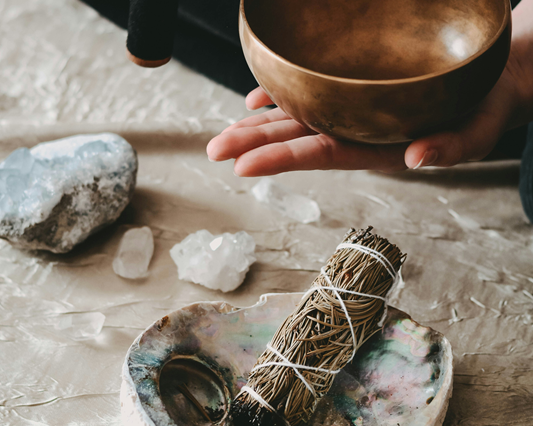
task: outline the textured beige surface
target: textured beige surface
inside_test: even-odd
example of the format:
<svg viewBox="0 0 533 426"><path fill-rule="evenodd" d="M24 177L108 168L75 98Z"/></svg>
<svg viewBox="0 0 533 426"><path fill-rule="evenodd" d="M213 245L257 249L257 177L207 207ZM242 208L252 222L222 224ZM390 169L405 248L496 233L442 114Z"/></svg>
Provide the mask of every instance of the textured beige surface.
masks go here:
<svg viewBox="0 0 533 426"><path fill-rule="evenodd" d="M453 396L445 425L528 425L533 424L533 230L522 212L517 191L518 163L512 162L462 166L449 170L431 170L393 175L344 171L292 173L276 177L278 181L317 200L324 214L319 224L299 225L257 204L248 189L258 180L236 178L230 164L212 164L206 159L205 146L210 137L247 114L242 98L173 62L160 69L144 70L129 63L124 55L125 33L84 5L73 0L0 0L0 159L17 147L78 133L114 130L127 138L139 152L140 164L138 187L134 200L116 225L94 237L67 256L21 252L2 242L0 251L0 425L119 425L120 366L131 342L149 324L170 311L198 300L227 300L236 305L252 305L261 293L305 290L349 226L362 227L370 224L409 254L403 273L405 284L394 304L422 323L445 333L454 347L456 371ZM168 250L191 232L204 228L216 233L246 230L256 238L258 259L240 290L225 295L179 280ZM111 264L121 236L129 227L149 225L154 233L156 246L149 277L141 282L124 281L113 273ZM100 311L107 316L103 331L96 339L77 343L59 335L54 326L66 312ZM458 315L452 322L452 308Z"/></svg>

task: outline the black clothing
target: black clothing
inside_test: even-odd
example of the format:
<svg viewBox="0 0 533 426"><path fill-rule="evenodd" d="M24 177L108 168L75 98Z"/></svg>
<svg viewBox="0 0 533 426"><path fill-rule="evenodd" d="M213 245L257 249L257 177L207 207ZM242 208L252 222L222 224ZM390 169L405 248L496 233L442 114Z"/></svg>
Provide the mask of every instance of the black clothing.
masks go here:
<svg viewBox="0 0 533 426"><path fill-rule="evenodd" d="M180 0L175 23L175 33L173 42L172 55L186 66L239 93L246 94L257 86L256 82L245 61L240 44L238 32L238 20L239 0ZM124 29L128 28L129 4L131 0L82 0L106 17ZM155 49L156 43L152 43L149 47Z"/></svg>
<svg viewBox="0 0 533 426"><path fill-rule="evenodd" d="M531 223L533 223L533 121L529 125L529 129L527 137L527 142L522 158L520 173L520 183L519 187L523 208Z"/></svg>

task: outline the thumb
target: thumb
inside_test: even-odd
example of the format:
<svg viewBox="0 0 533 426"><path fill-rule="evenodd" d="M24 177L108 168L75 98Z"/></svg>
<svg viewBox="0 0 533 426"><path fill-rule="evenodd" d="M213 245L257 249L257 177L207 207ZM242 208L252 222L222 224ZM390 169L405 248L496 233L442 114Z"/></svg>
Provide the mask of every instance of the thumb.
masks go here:
<svg viewBox="0 0 533 426"><path fill-rule="evenodd" d="M273 103L266 92L259 86L248 94L245 101L246 107L250 110L255 110L268 105L272 105Z"/></svg>
<svg viewBox="0 0 533 426"><path fill-rule="evenodd" d="M511 102L504 102L505 96L497 96L498 93L492 92L474 113L454 129L420 138L412 142L406 150L404 159L407 166L412 169L428 166L448 167L464 162L481 160L490 153L507 128L512 109Z"/></svg>

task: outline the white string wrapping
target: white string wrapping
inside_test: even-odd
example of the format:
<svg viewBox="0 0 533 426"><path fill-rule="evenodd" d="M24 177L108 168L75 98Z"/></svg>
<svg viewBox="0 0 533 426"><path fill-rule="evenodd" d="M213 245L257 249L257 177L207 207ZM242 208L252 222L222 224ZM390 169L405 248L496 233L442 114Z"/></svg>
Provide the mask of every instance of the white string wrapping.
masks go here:
<svg viewBox="0 0 533 426"><path fill-rule="evenodd" d="M273 412L277 411L276 410L254 390L251 388L247 386L243 386L240 393L246 392L248 393L262 405L264 406Z"/></svg>
<svg viewBox="0 0 533 426"><path fill-rule="evenodd" d="M382 300L384 303L384 313L378 324L381 328L388 314L388 303L389 297L399 280L399 275L390 262L384 255L377 251L368 247L354 243L342 243L337 246L336 251L342 249L351 248L362 252L372 257L382 264L393 279L393 283L390 290L385 297L336 288L327 274L323 266L320 271L328 286L319 285L315 283L304 295L303 298L318 290L327 290L332 291L338 300L341 307L346 317L350 330L353 342L353 351L348 363L352 361L355 356L357 349L357 341L351 318L344 302L339 293L344 293ZM332 370L292 363L278 351L269 344L266 347L283 361L277 362L268 362L261 364L255 366L251 371L252 372L262 368L275 365L288 367L293 369L296 375L313 395L316 399L316 392L313 386L307 382L299 370L309 370L319 372L324 372L333 375L338 374L342 369ZM277 411L254 390L247 386L243 386L239 394L246 392L260 404L274 413Z"/></svg>

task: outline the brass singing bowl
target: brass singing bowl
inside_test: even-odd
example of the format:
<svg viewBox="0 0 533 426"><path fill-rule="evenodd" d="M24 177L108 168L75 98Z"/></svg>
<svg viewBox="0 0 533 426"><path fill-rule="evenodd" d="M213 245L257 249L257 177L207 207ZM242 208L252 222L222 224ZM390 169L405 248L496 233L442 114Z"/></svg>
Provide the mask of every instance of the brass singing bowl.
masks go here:
<svg viewBox="0 0 533 426"><path fill-rule="evenodd" d="M489 93L503 71L509 55L511 32L511 14L509 0L241 0L239 24L241 42L248 65L259 83L275 103L292 118L318 132L337 138L370 143L387 143L404 142L439 128L468 113Z"/></svg>

